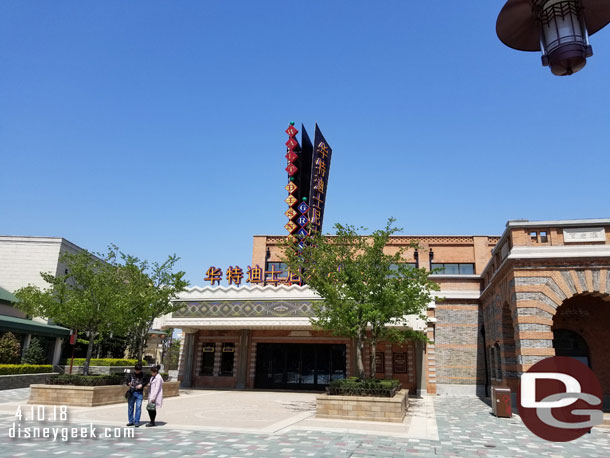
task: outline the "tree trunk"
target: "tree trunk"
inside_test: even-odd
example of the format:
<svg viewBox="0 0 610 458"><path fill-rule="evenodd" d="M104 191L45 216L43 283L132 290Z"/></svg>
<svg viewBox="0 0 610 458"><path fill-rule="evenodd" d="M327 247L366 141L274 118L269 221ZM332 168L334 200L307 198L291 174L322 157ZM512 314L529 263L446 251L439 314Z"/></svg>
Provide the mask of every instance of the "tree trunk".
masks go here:
<svg viewBox="0 0 610 458"><path fill-rule="evenodd" d="M356 360L358 377L361 379L365 379L365 374L363 360L363 348L364 346L361 332L357 335L356 346Z"/></svg>
<svg viewBox="0 0 610 458"><path fill-rule="evenodd" d="M377 341L373 340L370 345L370 351L371 355L370 364L370 370L371 378L375 378L376 370L376 353Z"/></svg>
<svg viewBox="0 0 610 458"><path fill-rule="evenodd" d="M137 358L138 362L142 362L143 350L143 340L141 336L138 336L136 341L137 349Z"/></svg>
<svg viewBox="0 0 610 458"><path fill-rule="evenodd" d="M83 375L88 375L90 360L92 356L94 341L95 336L94 333L90 332L88 334L89 340L85 362L83 366Z"/></svg>

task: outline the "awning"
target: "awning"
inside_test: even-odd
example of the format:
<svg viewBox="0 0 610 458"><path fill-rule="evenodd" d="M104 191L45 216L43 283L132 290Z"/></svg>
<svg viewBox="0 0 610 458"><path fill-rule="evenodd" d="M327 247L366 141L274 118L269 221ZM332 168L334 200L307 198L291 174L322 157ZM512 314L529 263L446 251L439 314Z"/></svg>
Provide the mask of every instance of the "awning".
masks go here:
<svg viewBox="0 0 610 458"><path fill-rule="evenodd" d="M50 325L37 322L31 320L0 315L0 331L7 332L7 331L24 334L22 333L51 337L66 337L70 335L70 330L66 328L54 325Z"/></svg>
<svg viewBox="0 0 610 458"><path fill-rule="evenodd" d="M4 302L12 304L16 303L18 301L16 297L11 293L7 290L1 287L0 288L0 302Z"/></svg>

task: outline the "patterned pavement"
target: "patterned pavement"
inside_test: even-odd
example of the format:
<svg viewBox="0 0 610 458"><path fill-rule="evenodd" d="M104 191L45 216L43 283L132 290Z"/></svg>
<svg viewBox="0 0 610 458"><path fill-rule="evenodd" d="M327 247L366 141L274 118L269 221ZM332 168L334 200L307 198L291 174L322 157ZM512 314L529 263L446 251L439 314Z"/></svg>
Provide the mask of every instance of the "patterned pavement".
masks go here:
<svg viewBox="0 0 610 458"><path fill-rule="evenodd" d="M183 457L196 456L233 457L373 457L436 456L499 456L610 457L610 430L594 429L592 433L570 443L550 443L533 436L523 425L518 417L499 419L490 414L490 409L482 400L470 397L436 397L434 401L440 441L433 441L325 431L291 430L274 434L240 434L191 430L183 431L170 429L170 425L160 428L139 428L135 430L135 438L123 439L71 439L65 442L48 439L9 439L8 432L13 419L4 415L0 419L0 456L48 457L52 456L123 457L172 455ZM0 402L12 402L27 395L25 391L15 390L13 395L1 391ZM33 426L54 426L49 423L37 424Z"/></svg>

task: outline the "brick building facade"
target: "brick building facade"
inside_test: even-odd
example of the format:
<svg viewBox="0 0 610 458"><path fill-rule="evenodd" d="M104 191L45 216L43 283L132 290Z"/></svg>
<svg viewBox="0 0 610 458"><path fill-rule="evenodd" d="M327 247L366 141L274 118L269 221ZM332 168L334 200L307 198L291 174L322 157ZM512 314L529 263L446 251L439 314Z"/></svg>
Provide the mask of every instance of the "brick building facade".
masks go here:
<svg viewBox="0 0 610 458"><path fill-rule="evenodd" d="M433 303L429 304L426 321L413 316L409 327L426 332L431 343L405 342L401 345L382 343L377 349L377 377L398 378L411 392L447 394L484 394L491 385L504 385L516 389L519 374L542 358L555 354L573 356L590 365L602 383L606 397L610 396L610 362L602 356L610 341L610 272L610 219L598 220L546 221L509 221L502 236L394 236L386 249L389 253L415 240L420 248L407 250L403 261L421 268L439 269L431 278L441 286ZM311 314L311 302L319 299L307 286L257 286L192 288L178 297L183 306L178 312L160 319L159 326L183 328L185 335L181 352L180 377L187 386L243 388L322 388L331 378L355 375L354 348L351 340L313 330L308 319ZM254 236L252 265L281 268L281 236Z"/></svg>

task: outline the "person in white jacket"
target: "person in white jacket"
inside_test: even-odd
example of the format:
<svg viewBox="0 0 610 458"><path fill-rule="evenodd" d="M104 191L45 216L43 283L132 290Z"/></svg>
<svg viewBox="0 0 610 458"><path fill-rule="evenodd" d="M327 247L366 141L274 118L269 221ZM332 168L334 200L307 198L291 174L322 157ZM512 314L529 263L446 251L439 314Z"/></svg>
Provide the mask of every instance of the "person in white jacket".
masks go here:
<svg viewBox="0 0 610 458"><path fill-rule="evenodd" d="M163 399L163 381L162 377L159 373L159 366L155 366L151 368L151 377L149 383L149 393L147 409L150 417L150 422L146 424L146 427L156 426L155 421L158 407L159 409L162 405Z"/></svg>

